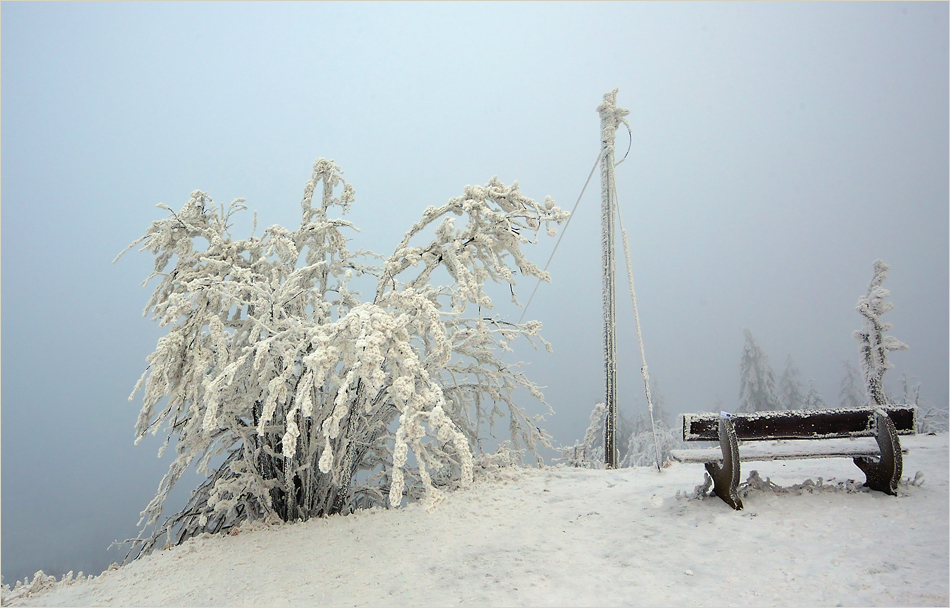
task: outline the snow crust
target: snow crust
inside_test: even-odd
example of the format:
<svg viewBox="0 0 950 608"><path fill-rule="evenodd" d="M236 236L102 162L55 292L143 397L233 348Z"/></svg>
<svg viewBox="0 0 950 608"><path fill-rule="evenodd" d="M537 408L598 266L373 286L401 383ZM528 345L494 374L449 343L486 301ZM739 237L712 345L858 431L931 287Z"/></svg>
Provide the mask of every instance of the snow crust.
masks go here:
<svg viewBox="0 0 950 608"><path fill-rule="evenodd" d="M291 525L246 527L236 536L197 538L103 574L67 585L55 583L29 598L4 592L4 604L58 606L219 606L274 605L430 606L479 605L605 606L622 605L719 606L723 605L816 606L947 606L950 575L948 435L902 437L902 444L910 450L904 461L905 476L896 498L841 482L864 479L861 472L847 459L762 462L755 467L759 477L786 490L750 489L743 499L745 510L736 512L718 498L696 498L694 488L704 480L702 465L673 463L661 472L647 466L615 470L499 468L489 475L478 471L472 487L451 493L435 511L427 514L419 504L392 510L378 509ZM751 475L752 467L744 466L743 477Z"/></svg>

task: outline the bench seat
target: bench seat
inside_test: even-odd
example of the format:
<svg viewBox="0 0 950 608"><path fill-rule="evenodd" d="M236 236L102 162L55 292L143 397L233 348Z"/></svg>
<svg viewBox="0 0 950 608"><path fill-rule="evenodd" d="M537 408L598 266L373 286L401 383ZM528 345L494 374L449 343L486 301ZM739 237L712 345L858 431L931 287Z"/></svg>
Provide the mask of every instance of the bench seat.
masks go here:
<svg viewBox="0 0 950 608"><path fill-rule="evenodd" d="M880 449L875 438L866 437L853 439L805 440L785 440L739 444L739 460L748 462L757 461L821 458L847 458L880 456ZM673 461L688 463L722 462L723 457L721 447L694 449L679 449L670 451ZM907 455L908 450L903 447L902 452Z"/></svg>

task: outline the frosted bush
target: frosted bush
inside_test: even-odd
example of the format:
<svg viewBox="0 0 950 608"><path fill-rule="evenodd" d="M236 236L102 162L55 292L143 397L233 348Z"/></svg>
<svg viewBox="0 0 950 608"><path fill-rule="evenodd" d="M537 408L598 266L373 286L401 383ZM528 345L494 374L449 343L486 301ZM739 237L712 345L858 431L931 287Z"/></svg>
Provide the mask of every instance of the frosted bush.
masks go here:
<svg viewBox="0 0 950 608"><path fill-rule="evenodd" d="M176 457L139 523L144 526L129 555L148 553L163 535L172 546L196 535L233 529L246 520L295 521L378 505L399 505L406 495L434 509L446 490L471 483L478 439L500 419L508 417L511 447L535 455L538 444L550 447L550 438L511 397L522 386L543 403L542 392L519 371L520 364L503 362L500 353L519 338L551 348L539 335L540 322L510 323L491 314L494 305L484 289L487 281L508 285L513 299L517 276L550 277L524 256L521 246L536 242L539 230L551 231L568 216L549 199L540 204L494 178L484 186L466 187L463 195L440 207L428 207L389 258L350 250L344 232L355 228L350 222L330 216L335 207L346 214L356 195L334 162L319 158L304 189L299 228L267 227L261 236L234 240L229 231L235 214L245 209L242 198L217 207L206 193L195 191L183 208L155 222L135 244L155 256L154 272L144 281L159 280L144 310L169 332L160 339L135 390L144 389L143 405L136 427L136 441L160 431L166 436L160 455L175 437ZM165 498L190 466L207 475L183 510L159 524ZM362 276L378 279L373 301L362 302L348 287L352 278ZM431 277L441 267L453 281L447 285L432 284ZM434 227L434 239L420 243L422 231Z"/></svg>
<svg viewBox="0 0 950 608"><path fill-rule="evenodd" d="M41 570L35 573L32 582L27 577L22 581L16 581L12 589L7 583L0 586L0 604L9 605L16 600L30 597L52 589L66 587L81 581L93 578L92 576L85 577L81 571L74 577L74 572L70 571L57 581L56 576L46 574Z"/></svg>
<svg viewBox="0 0 950 608"><path fill-rule="evenodd" d="M903 393L901 403L917 406L916 425L915 431L919 434L927 434L944 432L948 431L948 408L937 408L921 400L920 393L920 382L911 382L904 373L902 377Z"/></svg>
<svg viewBox="0 0 950 608"><path fill-rule="evenodd" d="M642 412L631 421L622 410L618 410L617 438L618 442L619 467L648 466L657 466L657 446L660 454L660 467L671 460L671 450L686 448L681 436L681 427L671 428L667 421L669 416L666 411L665 399L655 383L652 389L655 396L654 410L656 425L655 432L648 412ZM591 412L590 421L583 440L573 445L560 448L561 456L557 460L564 466L583 468L604 468L603 428L606 417L606 409L603 402L595 405Z"/></svg>
<svg viewBox="0 0 950 608"><path fill-rule="evenodd" d="M586 468L605 468L604 458L603 435L601 431L606 421L606 408L604 403L597 403L591 411L589 425L581 442L560 449L561 456L558 460L564 465L571 467Z"/></svg>
<svg viewBox="0 0 950 608"><path fill-rule="evenodd" d="M656 432L646 430L632 434L629 439L624 456L621 462L621 467L646 466L656 466L656 446L658 446L660 455L660 467L672 461L671 451L675 449L683 449L688 448L683 441L681 428L671 428L659 423Z"/></svg>

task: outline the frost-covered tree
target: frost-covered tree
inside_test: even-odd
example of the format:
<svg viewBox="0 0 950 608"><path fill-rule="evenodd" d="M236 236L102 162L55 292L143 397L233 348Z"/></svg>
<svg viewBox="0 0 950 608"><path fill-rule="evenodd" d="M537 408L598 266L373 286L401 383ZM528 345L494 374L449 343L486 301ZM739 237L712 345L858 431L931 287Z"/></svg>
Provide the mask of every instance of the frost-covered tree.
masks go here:
<svg viewBox="0 0 950 608"><path fill-rule="evenodd" d="M862 389L858 371L849 361L845 360L843 364L845 368L845 375L841 383L841 388L839 394L839 403L841 408L852 408L861 407L866 404L866 392Z"/></svg>
<svg viewBox="0 0 950 608"><path fill-rule="evenodd" d="M775 393L775 374L769 364L767 356L758 344L748 328L744 328L745 343L740 364L740 383L739 404L736 413L751 413L759 411L784 410L784 406Z"/></svg>
<svg viewBox="0 0 950 608"><path fill-rule="evenodd" d="M796 365L791 355L788 353L785 366L779 382L779 397L785 409L790 410L795 410L802 409L805 399L805 393L802 386L800 378L800 371Z"/></svg>
<svg viewBox="0 0 950 608"><path fill-rule="evenodd" d="M303 192L300 226L292 231L274 224L258 236L235 240L229 232L234 214L246 208L240 198L227 207L214 205L206 193L195 191L184 207L155 222L136 243L156 257L151 279L160 279L145 309L168 333L160 339L134 391L144 386L144 403L136 427L137 440L161 430L166 436L160 455L174 438L176 456L151 503L142 511L143 530L129 554L144 555L165 535L172 545L204 532L217 533L249 519L297 521L373 505L399 505L405 497L422 500L429 510L443 498L443 491L470 482L481 433L507 416L512 444L536 455L537 444L550 446L550 439L511 397L522 386L544 403L539 389L501 356L518 337L549 347L539 335L540 323L512 324L489 314L494 305L484 289L489 281L507 285L513 297L517 274L549 280L549 276L522 255L521 245L535 242L542 226L550 233L568 216L549 199L539 204L493 178L485 187L470 187L441 207L428 207L389 258L349 250L344 231L355 228L350 222L332 217L334 208L346 214L356 195L334 162L319 158ZM164 500L191 464L207 476L183 510L159 524ZM378 278L374 299L363 303L349 287L352 277L363 275ZM433 284L432 276L441 267L452 281L446 285ZM433 238L417 244L428 227ZM383 260L379 267L363 262L369 258Z"/></svg>
<svg viewBox="0 0 950 608"><path fill-rule="evenodd" d="M818 390L814 388L813 381L809 381L809 389L803 401L803 409L810 410L827 409L827 405L824 399Z"/></svg>
<svg viewBox="0 0 950 608"><path fill-rule="evenodd" d="M891 294L882 285L887 276L888 265L879 259L874 262L874 273L865 295L859 298L856 309L863 318L862 329L854 331L853 336L860 341L860 361L869 403L875 406L888 404L890 400L885 389L883 379L885 372L894 366L887 358L887 352L908 349L907 345L892 336L884 336L891 328L891 323L881 321L880 317L893 308L893 304L884 300Z"/></svg>

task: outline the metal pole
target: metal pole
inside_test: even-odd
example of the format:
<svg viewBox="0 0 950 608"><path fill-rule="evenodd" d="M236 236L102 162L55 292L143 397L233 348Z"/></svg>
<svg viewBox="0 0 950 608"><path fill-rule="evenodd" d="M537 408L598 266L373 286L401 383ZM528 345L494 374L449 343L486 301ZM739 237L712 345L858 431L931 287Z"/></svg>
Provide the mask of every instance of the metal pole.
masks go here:
<svg viewBox="0 0 950 608"><path fill-rule="evenodd" d="M630 111L616 107L617 88L612 91L604 95L604 101L597 108L601 118L602 157L601 164L603 277L604 341L604 353L606 384L605 397L606 415L604 445L605 449L605 464L607 468L618 468L618 457L615 434L617 417L617 387L615 302L614 251L614 211L612 202L615 133L623 117Z"/></svg>

